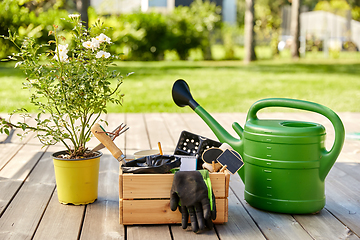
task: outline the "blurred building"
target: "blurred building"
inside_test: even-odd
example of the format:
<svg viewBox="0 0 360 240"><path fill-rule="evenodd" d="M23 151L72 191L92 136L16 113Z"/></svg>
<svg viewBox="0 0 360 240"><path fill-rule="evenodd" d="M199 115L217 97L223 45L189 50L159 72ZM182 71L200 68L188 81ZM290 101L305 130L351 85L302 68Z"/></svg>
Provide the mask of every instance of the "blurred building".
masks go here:
<svg viewBox="0 0 360 240"><path fill-rule="evenodd" d="M301 14L300 19L300 23L302 35L306 38L307 37L313 36L322 40L326 42L329 45L326 47L334 47L338 44L341 49L341 45L345 42L351 42L355 43L357 47L360 47L360 22L342 17L329 12L321 11L315 11L311 12L306 12Z"/></svg>
<svg viewBox="0 0 360 240"><path fill-rule="evenodd" d="M351 19L351 15L344 17L329 12L321 11L305 11L300 13L300 39L303 52L305 49L306 45L309 41L316 42L319 51L327 51L330 49L344 49L344 44L351 42L358 50L360 47L360 22ZM285 6L282 11L282 26L281 24L282 38L279 45L279 49L291 44L293 38L290 36L291 14L290 6Z"/></svg>

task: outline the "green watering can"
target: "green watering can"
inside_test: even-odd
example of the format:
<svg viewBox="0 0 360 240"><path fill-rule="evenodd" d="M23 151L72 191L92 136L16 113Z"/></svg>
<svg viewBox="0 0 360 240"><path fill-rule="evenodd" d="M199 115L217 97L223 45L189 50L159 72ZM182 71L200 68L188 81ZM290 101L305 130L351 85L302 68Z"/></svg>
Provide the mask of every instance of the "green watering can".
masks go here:
<svg viewBox="0 0 360 240"><path fill-rule="evenodd" d="M325 205L325 178L339 155L343 146L345 133L343 124L337 114L327 107L315 103L293 99L273 98L260 100L252 105L248 113L244 129L236 121L232 126L241 139L233 137L208 113L192 97L187 83L183 80L178 80L173 84L172 93L174 102L181 107L188 105L200 116L216 135L220 142L227 143L243 157L244 165L238 172L245 185L245 200L253 207L269 211L293 214L305 214L319 212ZM300 109L318 113L328 118L334 126L335 132L335 141L330 151L326 150L324 145L326 132L324 126L316 123L287 120L268 120L258 119L257 112L266 107L282 107Z"/></svg>

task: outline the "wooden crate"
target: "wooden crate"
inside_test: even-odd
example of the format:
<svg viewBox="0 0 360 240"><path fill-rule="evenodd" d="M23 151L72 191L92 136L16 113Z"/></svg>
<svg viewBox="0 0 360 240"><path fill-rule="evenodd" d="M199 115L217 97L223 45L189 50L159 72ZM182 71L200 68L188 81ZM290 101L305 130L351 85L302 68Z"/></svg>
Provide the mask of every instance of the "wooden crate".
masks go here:
<svg viewBox="0 0 360 240"><path fill-rule="evenodd" d="M123 174L120 167L119 182L119 206L120 224L128 225L139 224L164 224L181 223L181 214L178 210L173 212L170 208L170 192L174 174ZM228 192L230 175L223 173L210 173L210 177L216 201L217 217L213 222L218 224L228 222Z"/></svg>

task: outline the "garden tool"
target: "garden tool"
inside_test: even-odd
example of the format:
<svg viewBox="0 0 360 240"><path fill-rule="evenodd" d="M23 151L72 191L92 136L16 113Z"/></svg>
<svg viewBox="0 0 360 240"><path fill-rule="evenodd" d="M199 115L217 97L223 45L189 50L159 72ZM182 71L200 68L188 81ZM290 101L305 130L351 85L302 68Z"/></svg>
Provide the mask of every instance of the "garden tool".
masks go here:
<svg viewBox="0 0 360 240"><path fill-rule="evenodd" d="M163 155L162 146L161 148L161 144L162 143L158 142L158 146L160 155Z"/></svg>
<svg viewBox="0 0 360 240"><path fill-rule="evenodd" d="M345 136L344 127L338 115L330 109L317 103L292 99L280 98L272 98L259 100L252 105L248 112L244 129L236 122L232 125L239 138L233 137L205 110L192 98L188 84L183 80L178 80L173 84L172 93L174 102L180 107L189 106L200 116L215 134L221 143L227 143L240 154L244 162L244 166L237 171L245 185L244 195L247 202L254 207L265 210L284 213L299 214L315 213L321 210L325 204L325 178L341 151ZM329 119L335 129L335 139L332 147L329 152L325 147L325 138L326 132L324 126L317 123L287 120L275 120L259 119L257 115L258 111L270 107L283 107L311 111L322 115Z"/></svg>
<svg viewBox="0 0 360 240"><path fill-rule="evenodd" d="M98 140L107 148L118 161L122 163L126 162L125 160L125 156L121 150L117 147L113 141L110 136L107 135L107 134L100 125L101 124L95 123L91 129L91 131Z"/></svg>
<svg viewBox="0 0 360 240"><path fill-rule="evenodd" d="M114 141L116 137L120 136L123 133L129 129L129 127L125 128L126 126L126 124L122 123L117 127L110 133L108 134L112 135L110 137L112 141ZM89 152L92 152L99 151L105 147L103 143L100 143L94 148ZM100 125L100 126L105 133L105 131Z"/></svg>
<svg viewBox="0 0 360 240"><path fill-rule="evenodd" d="M212 229L213 225L212 220L216 220L216 212L215 197L212 191L211 183L207 169L197 171L180 171L175 173L170 194L170 207L173 212L178 208L182 215L182 228L186 230L189 217L190 216L191 227L194 232L205 229L205 227Z"/></svg>

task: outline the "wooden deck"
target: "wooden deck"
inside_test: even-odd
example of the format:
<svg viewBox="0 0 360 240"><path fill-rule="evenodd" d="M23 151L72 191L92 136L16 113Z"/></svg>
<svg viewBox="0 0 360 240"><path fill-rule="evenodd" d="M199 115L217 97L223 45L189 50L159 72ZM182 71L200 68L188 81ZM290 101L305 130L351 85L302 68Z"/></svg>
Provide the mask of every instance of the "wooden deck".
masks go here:
<svg viewBox="0 0 360 240"><path fill-rule="evenodd" d="M243 196L244 185L236 174L231 177L229 196L229 223L216 226L214 230L195 235L189 227L185 232L180 225L157 225L125 226L119 224L118 197L118 163L105 148L101 163L98 200L92 204L81 206L62 205L58 201L51 153L62 149L61 145L42 149L38 141L29 136L22 141L15 134L4 142L5 136L1 135L0 155L0 239L86 239L135 239L177 239L219 239L223 240L238 239L360 239L360 140L346 139L342 152L326 180L326 192L327 202L325 207L320 213L313 215L292 215L272 213L255 209L247 204ZM137 150L156 148L157 142L161 142L165 153L172 154L182 130L186 130L216 140L214 135L201 119L194 113L184 114L152 113L150 114L111 114L106 117L110 125L107 129L111 130L115 125L125 122L131 127L124 135L116 139L116 143L129 157ZM327 129L328 136L326 146L331 147L334 133L329 121L320 115L300 112L302 113L260 113L261 118L296 119L322 123ZM347 133L360 132L360 113L339 113L344 123ZM239 113L212 115L231 132L231 123L236 120L243 126L247 114ZM94 138L89 146L96 146L99 142Z"/></svg>

